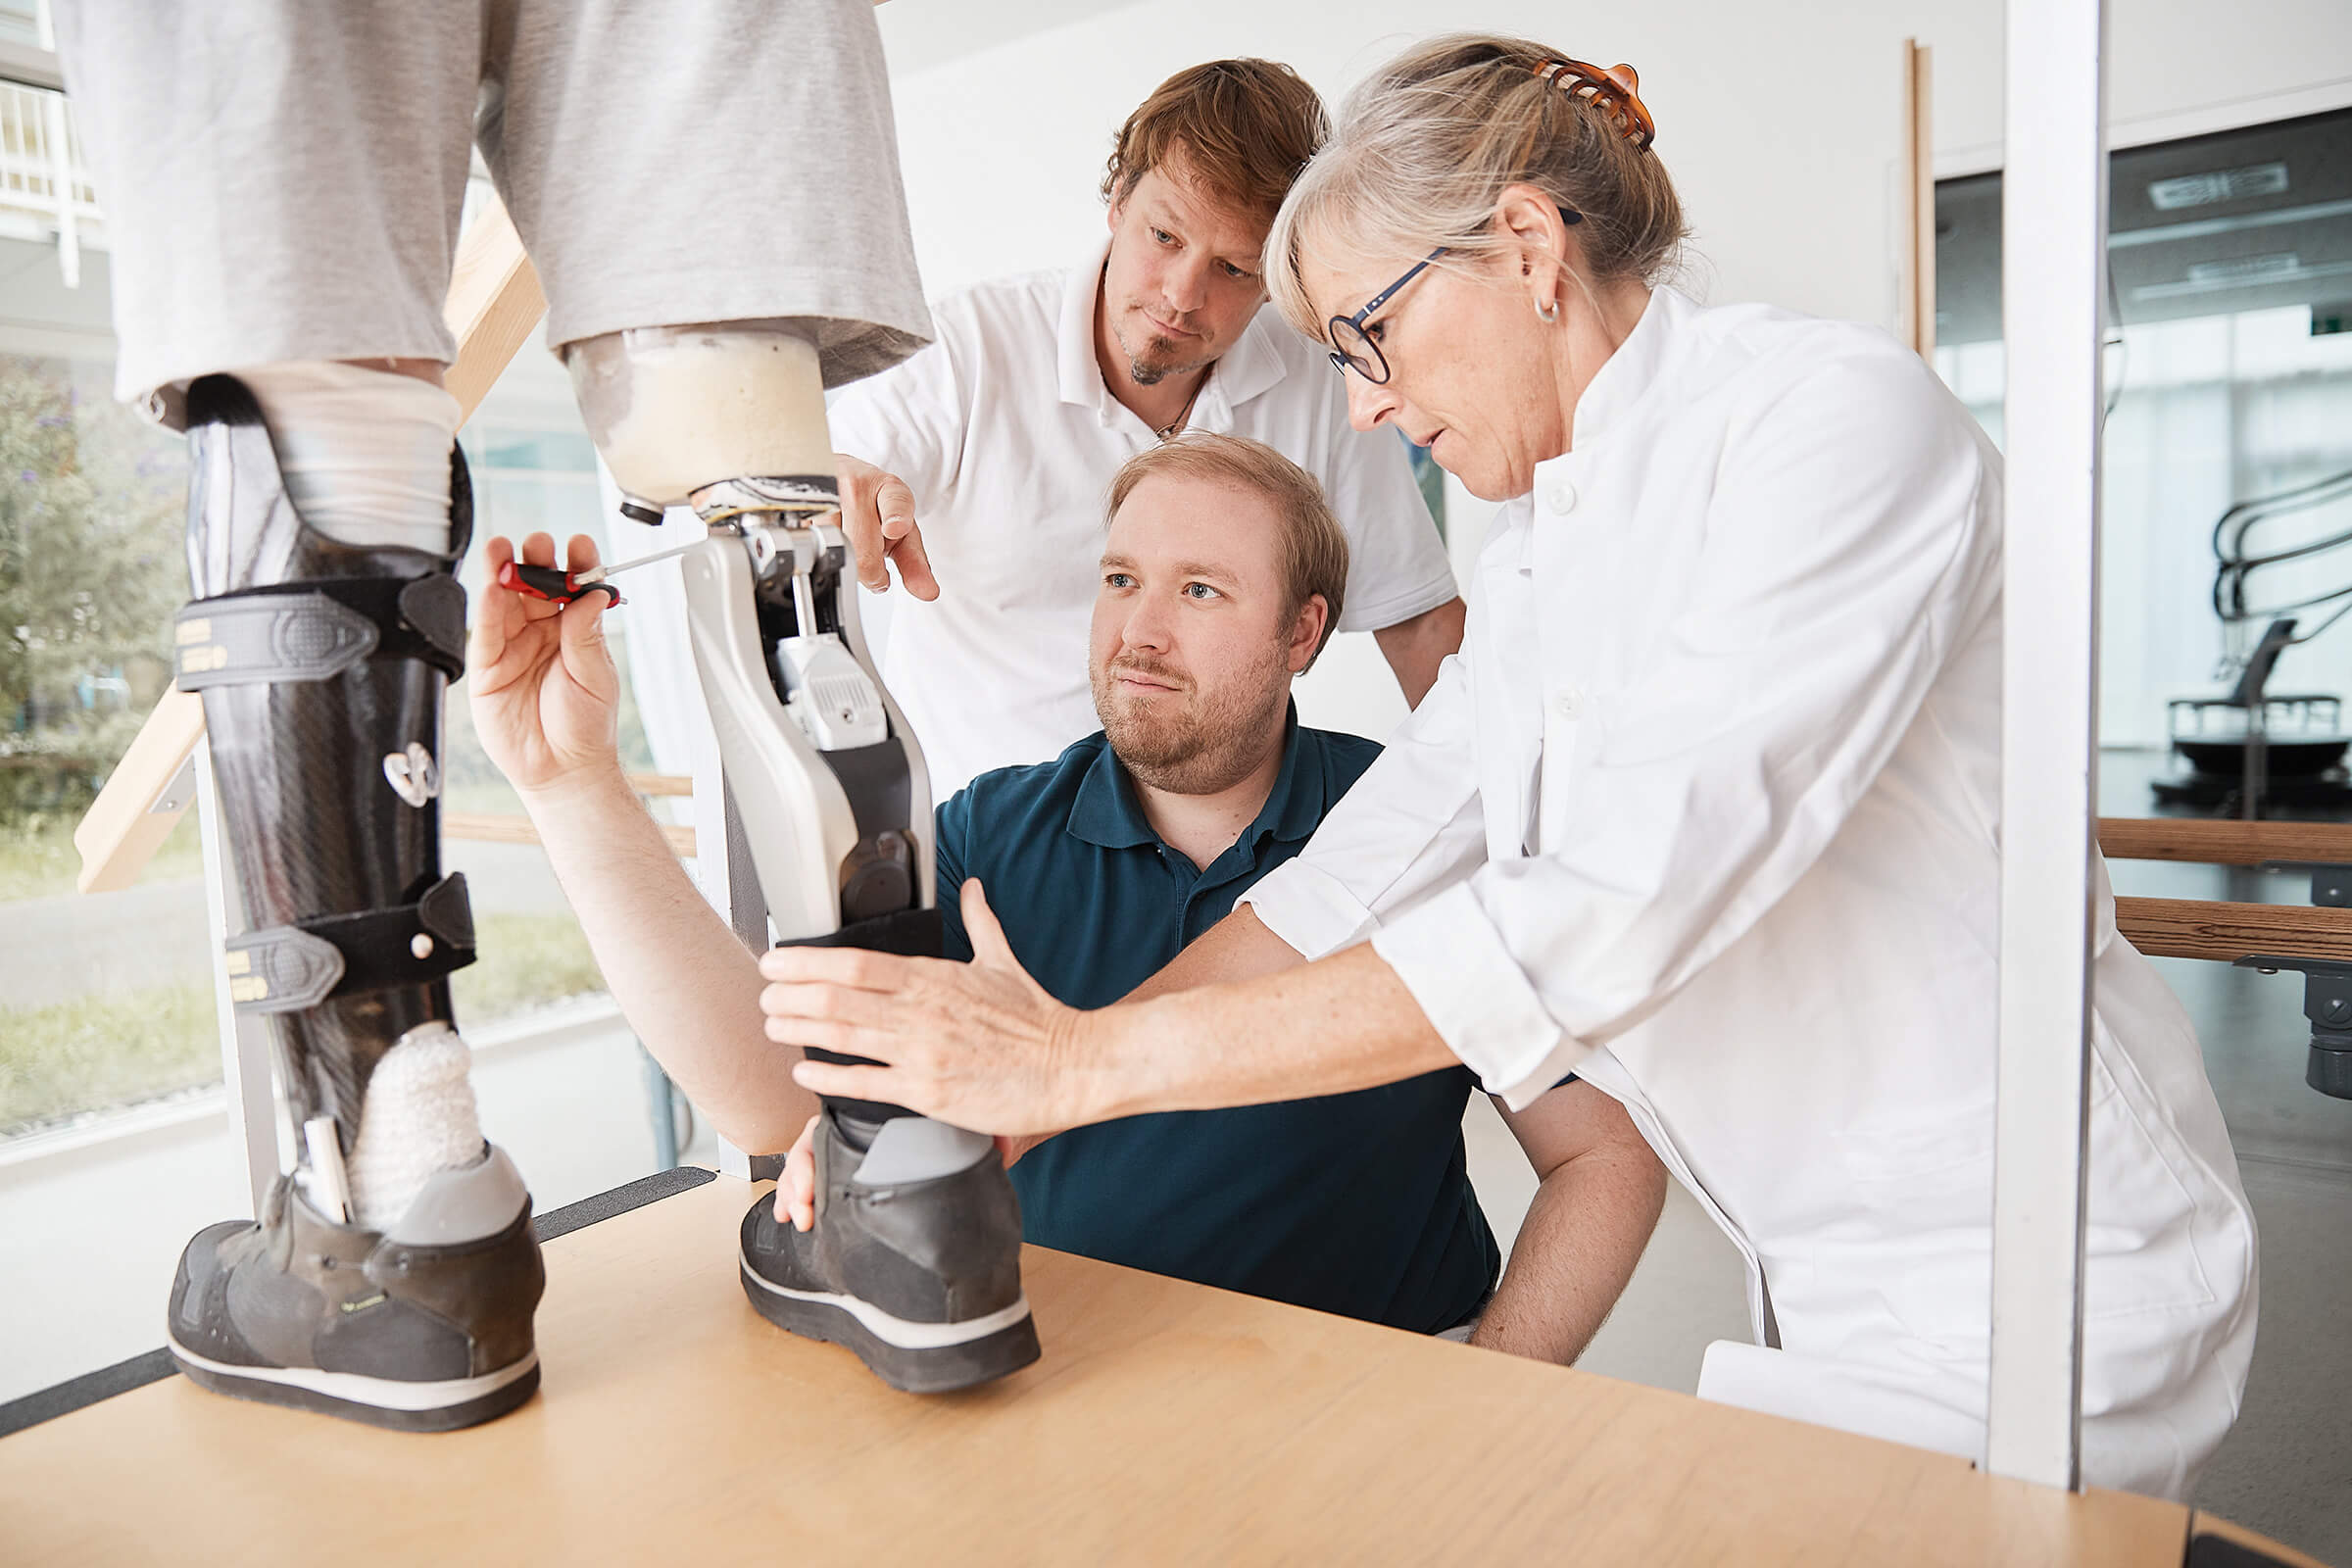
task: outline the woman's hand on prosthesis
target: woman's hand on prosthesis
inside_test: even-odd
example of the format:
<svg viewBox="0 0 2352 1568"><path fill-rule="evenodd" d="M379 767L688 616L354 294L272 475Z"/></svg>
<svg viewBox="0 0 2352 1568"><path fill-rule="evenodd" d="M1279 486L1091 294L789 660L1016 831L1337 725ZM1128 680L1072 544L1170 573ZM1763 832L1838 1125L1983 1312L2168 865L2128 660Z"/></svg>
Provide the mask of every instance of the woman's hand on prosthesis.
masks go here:
<svg viewBox="0 0 2352 1568"><path fill-rule="evenodd" d="M1086 1056L1079 1040L1088 1014L1057 1002L1028 975L1012 953L977 880L964 882L960 907L975 956L969 963L903 956L850 948L784 947L763 956L765 1032L775 1042L869 1058L880 1065L854 1067L803 1060L793 1068L796 1081L819 1094L900 1104L966 1128L1012 1125L1057 1129L1090 1120L1074 1066ZM776 1216L805 1230L814 1221L813 1118L789 1154L776 1194ZM998 1149L1008 1166L1054 1133L997 1134Z"/></svg>
<svg viewBox="0 0 2352 1568"><path fill-rule="evenodd" d="M565 606L492 585L479 597L467 651L467 683L473 723L484 752L523 797L549 793L576 782L620 776L617 743L618 675L603 634L602 616L612 596L589 591ZM493 584L501 567L512 559L542 567L557 564L554 540L536 532L522 541L519 554L511 540L495 536L485 543L486 565ZM564 569L579 572L597 564L596 546L587 536L573 536L567 548Z"/></svg>

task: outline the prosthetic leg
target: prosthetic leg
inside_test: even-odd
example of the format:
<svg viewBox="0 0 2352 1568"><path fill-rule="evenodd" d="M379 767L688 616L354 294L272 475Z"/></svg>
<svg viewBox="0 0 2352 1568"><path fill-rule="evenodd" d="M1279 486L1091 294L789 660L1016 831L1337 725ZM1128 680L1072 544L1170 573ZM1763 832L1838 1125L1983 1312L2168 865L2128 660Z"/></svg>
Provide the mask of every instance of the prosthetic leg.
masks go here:
<svg viewBox="0 0 2352 1568"><path fill-rule="evenodd" d="M269 426L244 383L212 375L188 388L187 419L195 465L188 544L196 595L176 622L178 685L202 693L229 846L253 930L229 943L225 959L238 1011L268 1016L283 1093L301 1138L297 1168L273 1187L258 1222L219 1224L198 1234L184 1251L170 1299L169 1346L181 1370L206 1389L405 1430L445 1430L488 1419L523 1402L539 1384L532 1316L545 1282L525 1186L507 1156L479 1141L445 976L473 959L472 925L463 876L439 874L438 765L444 687L463 670L465 596L451 570L470 532L470 493L462 456L453 453L448 553L346 545L308 526L287 497ZM363 1224L368 1195L397 1195L393 1210Z"/></svg>
<svg viewBox="0 0 2352 1568"><path fill-rule="evenodd" d="M857 575L842 532L812 323L749 322L621 333L570 345L566 356L593 434L626 496L625 514L658 521L664 505L691 503L712 532L682 561L694 657L762 892L783 940L939 956L930 791L919 746L876 675L857 619ZM806 1234L776 1222L768 1197L755 1202L741 1226L740 1279L754 1307L786 1330L849 1347L885 1383L909 1393L947 1392L1002 1377L1041 1354L1019 1278L1019 1205L992 1140L881 1103L827 1100L816 1131L816 1224Z"/></svg>

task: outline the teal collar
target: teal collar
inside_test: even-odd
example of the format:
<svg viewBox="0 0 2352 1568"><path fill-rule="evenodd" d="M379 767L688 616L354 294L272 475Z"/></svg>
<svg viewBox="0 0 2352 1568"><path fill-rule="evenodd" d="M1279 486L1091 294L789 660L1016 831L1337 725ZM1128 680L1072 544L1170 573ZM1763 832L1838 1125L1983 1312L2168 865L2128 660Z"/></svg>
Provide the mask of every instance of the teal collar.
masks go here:
<svg viewBox="0 0 2352 1568"><path fill-rule="evenodd" d="M1082 841L1104 848L1119 849L1155 845L1160 842L1144 812L1132 779L1104 737L1097 736L1101 746L1080 784L1067 818L1067 832ZM1301 842L1310 837L1326 811L1325 770L1317 768L1300 769L1300 730L1294 702L1287 712L1282 766L1265 803L1238 842L1251 851L1269 834L1288 842Z"/></svg>

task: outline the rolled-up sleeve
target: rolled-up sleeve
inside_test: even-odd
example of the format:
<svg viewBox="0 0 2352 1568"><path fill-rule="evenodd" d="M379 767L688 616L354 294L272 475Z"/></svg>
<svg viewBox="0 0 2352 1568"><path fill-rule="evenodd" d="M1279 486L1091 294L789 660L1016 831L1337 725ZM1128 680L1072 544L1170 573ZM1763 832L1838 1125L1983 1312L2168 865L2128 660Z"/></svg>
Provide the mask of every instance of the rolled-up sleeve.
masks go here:
<svg viewBox="0 0 2352 1568"><path fill-rule="evenodd" d="M1485 858L1484 826L1477 785L1474 708L1467 638L1462 651L1443 661L1436 685L1389 741L1381 756L1325 818L1300 856L1262 878L1236 902L1252 906L1264 925L1310 961L1358 943L1370 935L1382 916L1464 876Z"/></svg>
<svg viewBox="0 0 2352 1568"><path fill-rule="evenodd" d="M1438 1033L1490 1093L1500 1095L1512 1110L1520 1110L1574 1072L1591 1044L1564 1031L1550 1010L1544 993L1522 966L1519 954L1489 916L1473 878L1446 888L1399 915L1373 937L1373 947L1403 983Z"/></svg>
<svg viewBox="0 0 2352 1568"><path fill-rule="evenodd" d="M1363 901L1379 929L1375 944L1456 1054L1516 1109L1576 1068L1584 1054L1649 1014L1758 921L1820 858L1914 722L1953 651L1998 605L1997 472L1964 415L1917 362L1891 355L1837 361L1812 371L1731 436L1704 518L1705 545L1650 663L1611 699L1568 791L1574 820L1548 825L1544 854L1490 862L1415 901Z"/></svg>

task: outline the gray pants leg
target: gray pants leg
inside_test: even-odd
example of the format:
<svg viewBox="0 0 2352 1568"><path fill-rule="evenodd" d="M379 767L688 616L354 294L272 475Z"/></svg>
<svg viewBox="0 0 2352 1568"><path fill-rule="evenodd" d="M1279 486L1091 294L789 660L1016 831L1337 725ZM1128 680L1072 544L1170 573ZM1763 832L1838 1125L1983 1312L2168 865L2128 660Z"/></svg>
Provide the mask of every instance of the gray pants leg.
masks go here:
<svg viewBox="0 0 2352 1568"><path fill-rule="evenodd" d="M632 327L809 317L828 386L887 368L929 341L930 329L908 232L886 72L870 0L699 0L685 7L600 0L519 0L494 6L479 130L482 149L547 289L551 346Z"/></svg>
<svg viewBox="0 0 2352 1568"><path fill-rule="evenodd" d="M94 172L105 220L119 350L116 391L126 400L214 371L287 361L389 356L451 360L456 346L440 316L457 241L481 63L481 25L475 0L417 0L395 6L228 0L167 7L63 0L55 17L74 119Z"/></svg>
<svg viewBox="0 0 2352 1568"><path fill-rule="evenodd" d="M814 318L828 383L886 368L928 340L929 326L907 230L881 46L867 0L701 0L686 8L590 0L409 0L399 6L227 0L169 9L61 0L57 24L74 113L105 207L124 398L213 371L297 359L454 358L442 313L477 116L482 147L550 297L550 344L639 326L773 318Z"/></svg>

